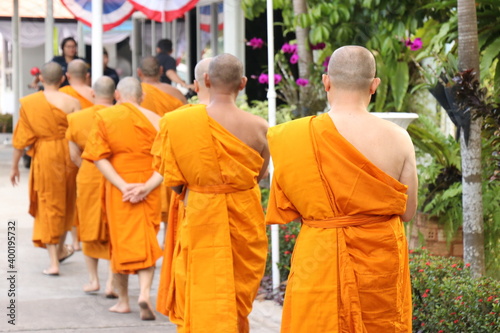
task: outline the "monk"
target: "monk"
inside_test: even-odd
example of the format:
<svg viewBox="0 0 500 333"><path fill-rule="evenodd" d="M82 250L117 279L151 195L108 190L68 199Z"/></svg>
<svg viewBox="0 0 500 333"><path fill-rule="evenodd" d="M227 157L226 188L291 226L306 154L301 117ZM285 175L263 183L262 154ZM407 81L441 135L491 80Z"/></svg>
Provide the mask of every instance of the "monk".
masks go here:
<svg viewBox="0 0 500 333"><path fill-rule="evenodd" d="M209 105L210 101L209 89L205 86L205 74L208 73L208 68L212 58L204 58L196 65L194 70L195 78L194 83L193 81L194 90L197 94L199 104Z"/></svg>
<svg viewBox="0 0 500 333"><path fill-rule="evenodd" d="M90 77L88 64L81 59L76 59L69 62L66 74L69 84L59 89L59 91L63 92L79 100L82 109L90 107L94 104L93 99L93 93L92 89L89 85ZM73 248L77 251L82 250L78 238L78 222L76 219L71 230L73 244Z"/></svg>
<svg viewBox="0 0 500 333"><path fill-rule="evenodd" d="M182 106L187 103L186 99L180 91L169 84L160 82L160 67L157 61L154 57L150 56L142 59L139 67L136 71L141 82L142 88L145 95L143 100L140 106L155 112L161 116Z"/></svg>
<svg viewBox="0 0 500 333"><path fill-rule="evenodd" d="M94 104L92 94L92 88L88 85L90 74L88 71L89 68L87 63L80 59L75 59L69 63L66 75L68 79L69 85L63 87L58 90L65 93L78 99L80 102L82 109L88 108Z"/></svg>
<svg viewBox="0 0 500 333"><path fill-rule="evenodd" d="M360 46L347 46L337 49L331 56L327 74L322 76L331 111L322 115L299 119L270 129L268 136L272 159L275 167L266 219L268 224L285 224L297 219L303 222L294 251L284 304L281 332L348 332L352 333L371 332L412 332L412 304L407 243L402 222L410 221L415 214L417 203L417 178L414 148L407 132L396 125L368 113L367 107L380 82L375 76L376 64L371 52Z"/></svg>
<svg viewBox="0 0 500 333"><path fill-rule="evenodd" d="M110 312L125 313L130 312L128 293L128 275L137 273L139 277L140 293L138 301L140 308L140 316L142 320L154 320L155 316L150 299L150 292L156 260L163 255L156 237L159 229L160 219L160 194L158 189L151 192L145 200L135 204L123 201L122 193L139 183L147 181L153 174L151 148L158 130L160 117L153 112L140 107L143 93L139 81L130 76L119 81L115 97L119 104L96 112L94 123L88 138L82 158L94 162L105 178L105 195L106 211L112 249L111 259L115 282L119 296L117 304L110 308Z"/></svg>
<svg viewBox="0 0 500 333"><path fill-rule="evenodd" d="M81 155L85 147L90 130L97 112L105 108L113 106L115 87L114 80L107 76L103 76L96 81L93 87L93 98L95 105L67 116L69 125L66 134L68 140L71 159L79 169L76 180L77 184L77 207L79 238L82 242L82 248L89 276L89 281L82 289L87 293L96 293L100 288L98 273L98 259L110 260L109 232L104 217L101 196L103 188L104 180L102 175L93 163L86 160L82 160ZM113 276L110 267L110 273L106 284L105 295L109 298L116 298L113 289Z"/></svg>
<svg viewBox="0 0 500 333"><path fill-rule="evenodd" d="M160 174L164 176L164 184L181 194L178 201L172 203L169 218L166 244L157 304L157 309L178 326L178 332L188 333L209 332L249 332L248 316L264 273L268 245L258 183L267 168L269 157L266 138L267 121L238 109L235 103L238 92L245 88L247 80L243 75L243 65L236 57L224 53L212 59L205 77L205 83L210 92L210 104L193 106L166 114L162 119L160 134L162 138ZM134 193L138 200L156 186L161 176L157 176Z"/></svg>
<svg viewBox="0 0 500 333"><path fill-rule="evenodd" d="M21 99L20 117L15 129L13 137L14 152L10 180L14 186L18 184L20 175L18 165L26 147L30 147L29 154L32 158L29 180L30 206L29 211L34 218L33 241L35 246L47 248L50 260L49 268L43 270L43 274L53 276L59 275L59 264L73 254L73 248L64 246L66 232L70 229L75 217L75 178L77 170L70 159L65 132L68 125L67 120L67 115L81 108L78 100L58 91L59 86L64 80L62 69L60 65L54 62L49 62L42 67L40 79L44 87L44 91L29 95Z"/></svg>

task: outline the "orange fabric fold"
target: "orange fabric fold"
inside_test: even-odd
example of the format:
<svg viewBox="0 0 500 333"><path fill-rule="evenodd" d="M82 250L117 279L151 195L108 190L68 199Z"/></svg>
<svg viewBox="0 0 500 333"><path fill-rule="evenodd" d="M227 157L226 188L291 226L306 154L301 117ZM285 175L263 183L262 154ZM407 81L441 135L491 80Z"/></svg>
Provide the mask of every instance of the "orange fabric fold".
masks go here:
<svg viewBox="0 0 500 333"><path fill-rule="evenodd" d="M149 179L154 171L151 166L152 158L150 151L157 131L143 113L130 103L123 103L97 112L82 158L92 161L108 159L120 176L128 183L144 183ZM152 191L146 199L136 204L122 201L122 192L106 180L104 186L106 215L108 223L112 250L111 255L112 268L116 272L124 274L132 274L140 270L153 266L162 253L156 237L159 230L160 216L160 196L159 189Z"/></svg>
<svg viewBox="0 0 500 333"><path fill-rule="evenodd" d="M144 94L144 98L141 104L141 106L156 113L161 116L180 107L184 105L180 100L164 92L158 88L150 84L146 83L141 83L142 89Z"/></svg>
<svg viewBox="0 0 500 333"><path fill-rule="evenodd" d="M70 159L69 154L68 143L64 136L68 124L65 112L50 104L45 97L43 92L37 92L21 99L20 117L15 129L13 137L13 146L17 149L23 149L30 146L29 153L32 157L29 179L30 207L29 212L34 218L33 241L35 246L43 247L47 244L57 244L64 233L70 229L75 217L75 180L77 169Z"/></svg>
<svg viewBox="0 0 500 333"><path fill-rule="evenodd" d="M83 253L89 257L110 260L109 234L104 215L104 207L102 198L104 179L102 175L93 162L83 159L76 178L77 190L77 203L78 229L79 239L83 242L82 247ZM90 107L69 115L68 120L69 125L66 134L66 138L70 141L76 143L80 150L84 151L88 136L97 112L107 107L99 104Z"/></svg>
<svg viewBox="0 0 500 333"><path fill-rule="evenodd" d="M77 99L80 103L82 109L85 109L90 107L94 105L93 102L90 101L83 96L72 87L69 85L66 86L62 87L59 90L59 91L67 94Z"/></svg>
<svg viewBox="0 0 500 333"><path fill-rule="evenodd" d="M274 127L268 133L270 148L275 168L266 218L268 224L285 224L301 216L303 224L293 252L291 269L283 309L282 332L341 332L345 333L374 332L411 332L411 318L412 308L407 244L400 216L405 211L407 187L381 171L340 135L328 113L320 116L304 118Z"/></svg>
<svg viewBox="0 0 500 333"><path fill-rule="evenodd" d="M267 252L267 239L262 208L260 204L260 190L256 180L263 163L262 157L208 116L205 106L200 105L172 112L163 117L158 140L162 141L160 161L156 166L160 173L164 175L164 184L171 187L184 184L187 191L180 196L174 194L171 206L163 264L156 308L178 326L178 332L188 333L209 332L249 332L248 317L264 271Z"/></svg>

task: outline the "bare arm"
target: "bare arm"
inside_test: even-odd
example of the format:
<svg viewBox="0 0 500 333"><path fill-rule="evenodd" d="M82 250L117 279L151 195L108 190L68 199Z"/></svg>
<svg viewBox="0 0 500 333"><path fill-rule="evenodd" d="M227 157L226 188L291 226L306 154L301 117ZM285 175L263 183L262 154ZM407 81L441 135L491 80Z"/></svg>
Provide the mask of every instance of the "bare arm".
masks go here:
<svg viewBox="0 0 500 333"><path fill-rule="evenodd" d="M261 138L263 146L260 153L261 156L264 160L262 167L257 179L258 182L262 179L268 175L268 169L270 158L270 153L267 138L268 125L266 121L262 121L262 136Z"/></svg>
<svg viewBox="0 0 500 333"><path fill-rule="evenodd" d="M76 143L72 141L69 141L69 149L71 161L78 167L80 167L82 162L81 153L82 153L80 149Z"/></svg>
<svg viewBox="0 0 500 333"><path fill-rule="evenodd" d="M415 215L418 203L418 179L417 174L415 153L413 145L409 138L408 153L404 163L399 181L404 184L408 186L407 194L408 196L406 210L404 214L401 217L404 222L410 221L413 217Z"/></svg>
<svg viewBox="0 0 500 333"><path fill-rule="evenodd" d="M19 168L19 162L21 158L24 154L24 150L22 149L18 149L14 148L13 156L12 161L12 167L10 176L10 180L13 186L16 186L19 182L20 177Z"/></svg>
<svg viewBox="0 0 500 333"><path fill-rule="evenodd" d="M194 85L190 85L186 84L186 82L180 78L175 70L171 69L170 69L166 71L166 75L171 81L176 83L185 88L194 89Z"/></svg>
<svg viewBox="0 0 500 333"><path fill-rule="evenodd" d="M94 162L96 166L106 179L116 187L123 193L125 193L127 184L123 179L116 171L109 161L110 160L104 159L99 160Z"/></svg>

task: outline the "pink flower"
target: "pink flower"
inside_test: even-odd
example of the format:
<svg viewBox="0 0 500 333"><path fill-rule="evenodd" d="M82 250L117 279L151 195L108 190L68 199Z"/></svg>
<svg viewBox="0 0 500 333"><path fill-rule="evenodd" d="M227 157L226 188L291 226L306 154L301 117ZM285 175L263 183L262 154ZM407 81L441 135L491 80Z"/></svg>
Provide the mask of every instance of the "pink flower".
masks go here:
<svg viewBox="0 0 500 333"><path fill-rule="evenodd" d="M455 324L459 322L458 318L457 320L454 320L454 322Z"/></svg>
<svg viewBox="0 0 500 333"><path fill-rule="evenodd" d="M291 252L289 251L285 251L284 254L287 255L291 254Z"/></svg>
<svg viewBox="0 0 500 333"><path fill-rule="evenodd" d="M262 75L261 73L258 79L259 83L264 84L268 84L268 81L269 79L267 74L262 73Z"/></svg>
<svg viewBox="0 0 500 333"><path fill-rule="evenodd" d="M321 50L325 48L326 46L326 44L324 43L317 43L319 44L311 45L311 49L314 50Z"/></svg>
<svg viewBox="0 0 500 333"><path fill-rule="evenodd" d="M295 53L290 57L290 62L291 64L295 64L297 63L299 59L299 55Z"/></svg>
<svg viewBox="0 0 500 333"><path fill-rule="evenodd" d="M426 265L429 266L431 265L431 262L426 262Z"/></svg>
<svg viewBox="0 0 500 333"><path fill-rule="evenodd" d="M458 265L456 264L452 264L451 267L454 268Z"/></svg>
<svg viewBox="0 0 500 333"><path fill-rule="evenodd" d="M468 263L464 265L467 267L470 267L471 265L472 264Z"/></svg>
<svg viewBox="0 0 500 333"><path fill-rule="evenodd" d="M331 57L329 56L327 57L326 57L322 65L323 66L325 71L328 69L329 62ZM410 253L413 253L413 250L410 250Z"/></svg>
<svg viewBox="0 0 500 333"><path fill-rule="evenodd" d="M246 43L247 46L251 46L254 50L262 48L264 44L264 41L260 38L253 37L250 41Z"/></svg>
<svg viewBox="0 0 500 333"><path fill-rule="evenodd" d="M274 82L275 84L279 84L281 82L282 78L283 77L279 74L275 74L274 77Z"/></svg>
<svg viewBox="0 0 500 333"><path fill-rule="evenodd" d="M410 50L415 51L421 49L423 45L421 38L416 38L410 46Z"/></svg>
<svg viewBox="0 0 500 333"><path fill-rule="evenodd" d="M296 84L300 86L307 86L309 82L307 79L299 78L296 80Z"/></svg>
<svg viewBox="0 0 500 333"><path fill-rule="evenodd" d="M419 272L424 272L424 269L419 269L418 273Z"/></svg>
<svg viewBox="0 0 500 333"><path fill-rule="evenodd" d="M293 46L288 43L286 43L282 45L281 51L284 53L294 53L294 51L292 47Z"/></svg>
<svg viewBox="0 0 500 333"><path fill-rule="evenodd" d="M421 296L425 298L429 296L427 295L429 294L425 293Z"/></svg>

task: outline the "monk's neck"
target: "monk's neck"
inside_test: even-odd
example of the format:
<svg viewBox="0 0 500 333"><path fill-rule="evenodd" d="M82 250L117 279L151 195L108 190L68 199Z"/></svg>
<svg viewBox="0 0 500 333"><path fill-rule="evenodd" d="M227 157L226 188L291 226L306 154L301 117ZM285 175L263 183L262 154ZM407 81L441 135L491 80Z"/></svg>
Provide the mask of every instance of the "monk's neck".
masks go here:
<svg viewBox="0 0 500 333"><path fill-rule="evenodd" d="M330 106L331 110L341 112L349 110L349 112L355 112L360 111L366 112L368 106L370 101L370 95L348 92L342 93L338 92L340 93L329 95Z"/></svg>
<svg viewBox="0 0 500 333"><path fill-rule="evenodd" d="M104 99L96 98L94 100L94 104L96 105L100 105L104 106L109 107L113 106L113 100Z"/></svg>
<svg viewBox="0 0 500 333"><path fill-rule="evenodd" d="M81 88L86 89L84 88L89 86L85 83L87 82L75 81L71 81L69 82L71 87L76 88Z"/></svg>
<svg viewBox="0 0 500 333"><path fill-rule="evenodd" d="M210 91L210 104L208 105L219 105L223 106L236 105L235 102L237 96L233 93L222 93Z"/></svg>
<svg viewBox="0 0 500 333"><path fill-rule="evenodd" d="M159 80L159 78L153 77L144 77L140 80L144 83L150 84L152 85L156 85L162 83Z"/></svg>
<svg viewBox="0 0 500 333"><path fill-rule="evenodd" d="M59 88L59 86L54 85L50 85L44 84L44 91L47 92L57 92Z"/></svg>

